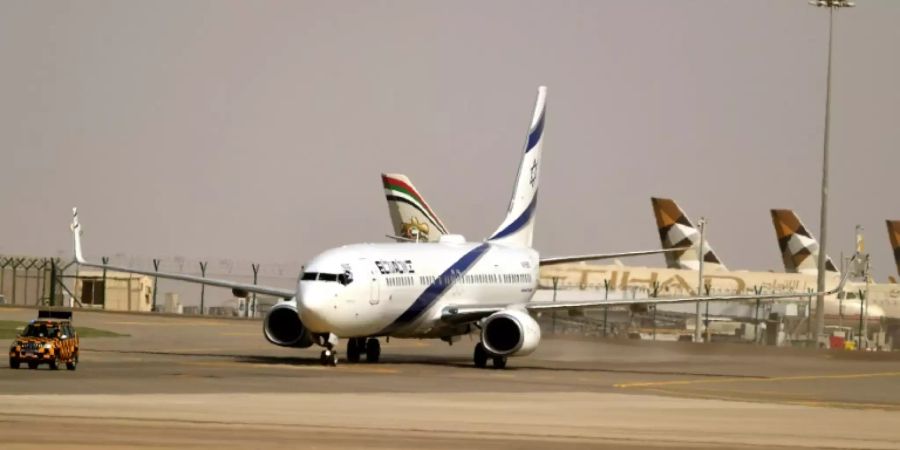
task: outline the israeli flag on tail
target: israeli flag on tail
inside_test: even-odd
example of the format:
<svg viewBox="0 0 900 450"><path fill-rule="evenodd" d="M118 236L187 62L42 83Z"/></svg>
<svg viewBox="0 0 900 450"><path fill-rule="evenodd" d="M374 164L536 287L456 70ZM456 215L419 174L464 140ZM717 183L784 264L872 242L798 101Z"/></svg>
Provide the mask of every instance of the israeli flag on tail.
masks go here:
<svg viewBox="0 0 900 450"><path fill-rule="evenodd" d="M517 175L513 193L506 218L488 240L492 242L519 247L532 247L534 219L539 181L540 169L542 162L542 148L543 144L546 106L546 86L541 86L538 90L538 95L521 163Z"/></svg>

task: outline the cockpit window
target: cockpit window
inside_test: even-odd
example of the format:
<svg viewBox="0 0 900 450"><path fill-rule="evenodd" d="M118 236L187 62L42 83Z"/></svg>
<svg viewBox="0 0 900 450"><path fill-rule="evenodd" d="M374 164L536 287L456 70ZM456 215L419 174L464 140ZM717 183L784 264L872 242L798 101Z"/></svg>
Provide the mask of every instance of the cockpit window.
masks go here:
<svg viewBox="0 0 900 450"><path fill-rule="evenodd" d="M320 281L325 281L336 282L338 277L337 274L325 273L320 273L318 279Z"/></svg>
<svg viewBox="0 0 900 450"><path fill-rule="evenodd" d="M317 272L306 272L301 276L301 281L316 281L335 282L339 282L343 285L349 285L353 280L352 274L348 271L345 272L340 274Z"/></svg>

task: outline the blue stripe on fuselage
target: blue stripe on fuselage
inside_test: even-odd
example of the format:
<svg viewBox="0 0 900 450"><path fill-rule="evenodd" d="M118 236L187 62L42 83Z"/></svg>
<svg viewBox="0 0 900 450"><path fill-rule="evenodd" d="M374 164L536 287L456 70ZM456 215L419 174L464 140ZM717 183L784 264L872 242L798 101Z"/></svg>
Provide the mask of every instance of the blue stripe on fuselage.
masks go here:
<svg viewBox="0 0 900 450"><path fill-rule="evenodd" d="M467 253L447 269L430 285L419 296L407 310L403 312L400 316L379 334L383 335L387 334L401 326L411 323L431 306L448 290L453 286L459 277L463 276L468 269L490 248L490 244L485 242Z"/></svg>

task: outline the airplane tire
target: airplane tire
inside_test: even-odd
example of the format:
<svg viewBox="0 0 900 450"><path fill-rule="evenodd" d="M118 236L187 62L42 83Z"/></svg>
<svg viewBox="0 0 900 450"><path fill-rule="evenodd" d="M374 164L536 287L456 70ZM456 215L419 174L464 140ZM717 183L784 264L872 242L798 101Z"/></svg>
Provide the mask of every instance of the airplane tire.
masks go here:
<svg viewBox="0 0 900 450"><path fill-rule="evenodd" d="M474 352L473 358L475 367L480 368L486 368L488 356L483 344L479 342L475 347Z"/></svg>
<svg viewBox="0 0 900 450"><path fill-rule="evenodd" d="M356 363L360 361L361 351L362 351L360 339L356 338L352 338L348 340L347 353L347 358L348 362L352 363Z"/></svg>
<svg viewBox="0 0 900 450"><path fill-rule="evenodd" d="M496 369L505 369L507 364L507 358L502 356L492 357L493 368Z"/></svg>
<svg viewBox="0 0 900 450"><path fill-rule="evenodd" d="M366 361L369 363L375 363L379 362L381 349L380 348L380 342L375 338L369 338L366 342L365 348L366 356Z"/></svg>

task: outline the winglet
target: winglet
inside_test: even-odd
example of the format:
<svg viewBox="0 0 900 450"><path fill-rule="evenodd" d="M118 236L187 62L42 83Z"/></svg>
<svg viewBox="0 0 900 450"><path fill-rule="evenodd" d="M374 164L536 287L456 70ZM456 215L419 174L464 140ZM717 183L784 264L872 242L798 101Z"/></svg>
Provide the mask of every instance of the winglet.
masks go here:
<svg viewBox="0 0 900 450"><path fill-rule="evenodd" d="M81 226L78 220L78 216L77 207L73 207L73 218L70 227L73 234L74 255L77 263L84 264L85 262L83 255L81 243L81 237L82 231Z"/></svg>

